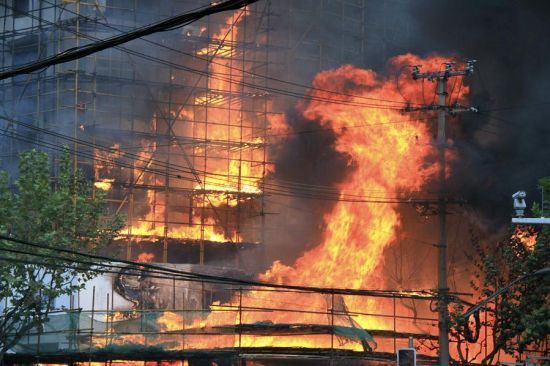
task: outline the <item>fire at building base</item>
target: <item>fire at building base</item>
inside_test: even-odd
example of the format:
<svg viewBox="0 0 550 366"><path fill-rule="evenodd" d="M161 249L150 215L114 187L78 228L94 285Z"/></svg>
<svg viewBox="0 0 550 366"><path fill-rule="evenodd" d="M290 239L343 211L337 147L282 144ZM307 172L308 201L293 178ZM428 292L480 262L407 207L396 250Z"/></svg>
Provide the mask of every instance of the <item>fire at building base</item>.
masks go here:
<svg viewBox="0 0 550 366"><path fill-rule="evenodd" d="M461 65L462 59L434 54L423 57L406 52L387 59L385 72L364 68L367 53L378 53L376 34L366 29L386 7L365 1L338 0L322 1L262 0L238 9L220 13L29 75L28 80L16 76L1 94L11 116L23 126L37 126L26 136L16 124L6 126L21 133L21 146L1 145L7 157L38 142L56 158L62 145L68 144L76 167L94 182L91 195L105 194L109 213L124 216L124 228L103 254L114 261L96 264L109 270L87 282L82 291L57 299L47 322L30 330L1 360L6 365L41 364L159 366L394 365L399 348L415 348L418 364L437 364L439 352L437 306L458 296L456 291L438 295L433 247L442 247L430 226L438 214L446 215L437 180L454 176L450 163L460 158L451 137L434 144L436 104L425 101L439 95L456 109L467 104L471 87L462 83L448 93L437 88L433 75L419 81L409 75L411 65L433 70ZM0 13L3 41L1 66L20 65L140 27L203 6L215 6L219 1L90 1L46 0L42 1L11 1ZM518 229L513 236L532 251L538 234ZM471 353L487 353L487 341L472 343ZM467 270L452 286L456 290L471 281ZM447 221L460 226L462 218Z"/></svg>

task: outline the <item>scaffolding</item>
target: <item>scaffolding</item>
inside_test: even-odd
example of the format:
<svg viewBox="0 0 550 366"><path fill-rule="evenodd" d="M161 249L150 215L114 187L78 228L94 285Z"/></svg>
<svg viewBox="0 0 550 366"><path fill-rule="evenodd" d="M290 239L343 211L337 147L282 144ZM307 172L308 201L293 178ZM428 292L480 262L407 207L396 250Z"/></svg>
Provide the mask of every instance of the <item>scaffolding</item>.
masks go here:
<svg viewBox="0 0 550 366"><path fill-rule="evenodd" d="M144 254L158 262L191 263L233 262L236 267L248 266L254 272L254 264L239 262L239 252L259 249L258 256L265 256L267 210L264 189L272 167L269 157L270 118L279 116L294 105L296 97L269 92L270 88L291 90L294 94L307 92L299 85L309 85L316 72L346 63L363 65L366 40L364 0L312 1L273 1L266 0L235 12L218 14L173 31L161 33L38 72L2 81L1 96L4 115L48 131L33 131L9 122L3 122L5 139L0 152L4 169L13 166L18 151L42 144L56 156L59 145L70 145L77 165L94 179L96 190L106 191L111 212L125 215L127 224L118 242L119 254L136 261ZM1 37L0 62L4 69L17 66L191 10L197 6L197 1L161 1L154 4L140 0L7 0L0 14ZM74 139L68 140L50 135L51 130ZM296 85L278 83L278 79L296 81ZM267 265L261 258L256 266Z"/></svg>
<svg viewBox="0 0 550 366"><path fill-rule="evenodd" d="M274 291L283 296L297 290L242 287L186 281L168 277L155 280L157 290L166 301L163 309L144 308L142 303L137 309L119 310L117 304L121 296L116 290L94 286L86 293L74 295L67 309L52 313L45 324L28 332L14 348L15 353L4 356L6 364L18 364L30 361L45 363L89 362L156 361L185 362L201 364L254 365L253 361L261 359L266 362L292 359L317 364L346 365L350 360L361 361L370 365L372 361L393 362L396 349L407 345L412 336L417 347L425 353L419 357L428 365L438 359L430 354L430 346L438 338L423 330L437 327L437 319L396 312L396 305L406 300L415 300L420 308L428 308L433 296L396 293L349 295L323 293L301 292L296 303L271 296ZM357 295L363 303L375 300L384 305L379 310L367 313L350 312L343 305ZM354 320L360 318L362 322L374 324L383 322L389 327L364 329ZM225 299L222 304L208 307L201 297L205 295L210 298ZM319 299L327 305L324 309L313 306ZM140 296L141 301L149 296L145 289ZM295 319L290 322L283 319Z"/></svg>
<svg viewBox="0 0 550 366"><path fill-rule="evenodd" d="M38 72L2 81L2 115L39 128L32 130L14 122L1 124L6 143L1 144L2 166L9 168L19 151L37 146L48 149L56 159L61 145L69 145L76 163L94 182L94 193L105 192L110 212L125 215L126 226L117 242L118 255L128 260L234 266L253 273L262 265L263 258L245 264L241 260L243 251L256 250L259 257L266 243L267 217L266 189L272 164L269 158L270 122L295 104L295 96L268 92L283 89L302 94L317 72L347 63L363 66L366 41L364 0L264 1L239 11L214 15L179 29L161 33ZM113 306L114 290L100 298L92 291L93 306L87 308L71 299L69 311L60 313L45 329L29 333L11 360L22 363L29 356L49 362L68 360L110 362L114 354L120 359L189 360L223 353L223 357L249 357L263 353L313 357L321 355L324 360L365 358L366 331L354 325L353 316L372 317L389 327L369 331L384 349L376 357L391 359L397 346L407 344L409 335L428 343L434 337L410 331L410 322L426 322L428 328L435 326L432 318L396 315L397 297L384 300L387 313L349 315L334 305L335 295L326 297L322 309L307 309L312 294L303 294L299 304L267 304L260 307L249 304L247 290L235 288L216 290L226 292L224 306L211 308L213 290L202 284L189 284L174 280L172 299L160 308L139 305L128 311ZM3 69L20 65L157 21L196 8L197 1L93 0L8 1L0 16L2 39L0 61ZM252 338L260 345L268 337L302 340L315 339L320 343L310 348L250 347ZM272 323L254 320L260 314L268 321L274 312L293 314L301 312L310 323ZM188 327L188 320L206 318L217 312L234 316L216 327ZM166 315L182 319L180 328L166 330L157 321ZM191 340L215 339L216 348L188 345ZM139 346L124 353L123 340L134 337ZM295 241L286 230L279 230L276 235L289 242ZM164 342L175 342L175 348L157 348ZM281 85L277 79L296 81L296 85Z"/></svg>
<svg viewBox="0 0 550 366"><path fill-rule="evenodd" d="M270 95L258 92L248 85L266 83L269 61L269 2L263 2L236 12L219 14L174 31L153 36L32 74L3 81L1 94L5 115L45 130L32 134L16 124L5 123L5 133L13 133L3 146L4 162L16 156L17 151L35 146L37 141L57 155L59 145L69 145L75 157L75 164L95 180L95 190L106 191L111 212L125 215L127 224L119 243L126 259L137 260L144 252L159 262L184 262L204 264L221 258L237 260L237 251L262 244L264 202L261 185L268 169L266 135L268 126ZM104 1L78 1L45 0L41 1L8 1L1 17L2 33L1 63L4 68L20 65L129 30L195 8L196 1L163 2L152 4L138 0ZM73 139L67 140L47 132L55 131Z"/></svg>

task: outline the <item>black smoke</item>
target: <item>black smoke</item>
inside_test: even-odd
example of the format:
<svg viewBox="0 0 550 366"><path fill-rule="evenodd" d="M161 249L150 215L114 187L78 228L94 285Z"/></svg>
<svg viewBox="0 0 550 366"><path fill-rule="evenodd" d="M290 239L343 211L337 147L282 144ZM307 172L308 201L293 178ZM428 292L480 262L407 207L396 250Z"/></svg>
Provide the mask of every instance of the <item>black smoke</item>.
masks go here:
<svg viewBox="0 0 550 366"><path fill-rule="evenodd" d="M347 179L354 169L350 156L336 150L335 145L337 137L333 130L328 125L323 127L319 121L305 119L297 109L291 109L285 114L289 132L279 143L272 146L270 153L274 160L276 170L270 178L274 179L275 184L285 186L278 189L284 196L275 196L268 206L274 211L269 219L270 225L282 229L271 231L269 236L270 248L275 251L269 254L268 258L277 258L289 264L300 254L305 250L319 244L323 234L324 215L330 212L336 203L332 194L327 195L323 192L318 191L316 187L333 187ZM293 183L288 185L287 180ZM311 196L317 197L312 200Z"/></svg>
<svg viewBox="0 0 550 366"><path fill-rule="evenodd" d="M450 122L451 132L459 158L454 164L450 186L454 195L463 197L480 213L483 220L492 227L501 227L509 223L511 211L511 194L520 189L527 189L531 203L541 198L536 188L538 178L550 175L550 43L548 39L550 32L550 3L546 1L478 1L472 0L458 1L419 0L410 2L409 9L415 33L410 42L410 52L425 54L436 52L442 54L451 54L478 60L475 74L467 78L466 82L471 88L471 104L479 106L481 113L460 115Z"/></svg>
<svg viewBox="0 0 550 366"><path fill-rule="evenodd" d="M466 201L468 205L452 207L449 217L449 241L454 251L449 254L450 259L462 257L462 246L469 242L469 229L473 226L482 229L486 238L508 227L512 210L511 194L520 189L527 189L531 204L541 198L536 187L538 178L550 175L550 66L550 21L550 2L529 0L525 1L469 0L460 1L416 0L384 1L364 0L364 39L348 36L338 16L329 22L321 22L315 17L322 13L315 2L300 2L303 12L293 11L291 16L274 21L275 34L285 29L293 35L292 48L286 58L291 60L287 69L269 71L277 77L309 85L314 73L349 62L357 66L391 76L386 63L393 57L407 53L428 56L432 54L477 60L475 72L463 81L470 87L469 103L482 111L476 114L467 113L448 118L448 135L453 141L453 151L457 158L451 162L452 174L448 182L449 196ZM312 134L302 132L320 125L303 119L298 111L286 114L286 121L297 134L282 140L270 153L277 168L274 178L308 184L334 186L354 170L347 167L347 158L334 150L334 136L331 132ZM323 234L323 216L331 211L335 202L291 197L268 197L268 258L277 258L289 263L304 250L319 243ZM435 253L433 245L437 240L437 216L423 216L412 207L403 205L401 212L404 220L400 243L422 256ZM342 49L364 49L364 57L346 61L341 57ZM461 78L449 81L452 102L461 87ZM334 30L327 34L316 30L324 24ZM438 188L431 186L425 189L434 193ZM334 12L346 13L347 7ZM319 61L313 64L305 61L310 59ZM435 278L431 272L426 278Z"/></svg>
<svg viewBox="0 0 550 366"><path fill-rule="evenodd" d="M536 188L538 178L550 175L550 41L550 1L521 1L472 0L456 1L422 0L382 1L366 0L364 18L364 61L354 65L388 75L387 63L392 57L406 53L428 56L434 54L477 60L475 73L463 81L471 88L469 103L480 108L480 114L462 114L448 118L448 135L454 142L453 150L457 157L452 163L452 174L448 183L450 197L466 200L468 205L450 208L448 239L452 249L448 256L451 262L462 257L463 246L469 242L469 229L473 224L485 231L485 238L509 226L512 209L511 194L520 189L527 189L531 203L541 198ZM334 136L329 132L324 135L298 134L283 141L275 150L277 170L275 177L304 183L333 186L353 170L346 168L346 157L338 154L333 148ZM313 200L289 198L286 204L294 209L276 209L287 217L273 219L285 224L285 233L275 232L274 255L269 258L282 258L288 262L306 247L318 244L322 232L323 216L333 208L334 202L320 202ZM403 228L399 242L417 256L435 255L433 244L437 241L437 216L425 216L408 206L402 208ZM311 127L294 112L286 120L298 131ZM322 46L324 38L315 32L306 32L299 39L315 43L320 36ZM433 273L417 273L414 269L408 272L426 279L418 282L423 285L435 278ZM461 87L459 79L449 81L449 92L456 96ZM395 274L394 288L401 282L411 284L406 274ZM351 47L360 48L360 44L351 37L341 39ZM339 59L338 54L324 55L330 59ZM305 49L295 48L294 53L305 53ZM425 263L432 263L436 260L430 257ZM298 62L289 72L294 68L301 70ZM411 267L419 267L416 260Z"/></svg>

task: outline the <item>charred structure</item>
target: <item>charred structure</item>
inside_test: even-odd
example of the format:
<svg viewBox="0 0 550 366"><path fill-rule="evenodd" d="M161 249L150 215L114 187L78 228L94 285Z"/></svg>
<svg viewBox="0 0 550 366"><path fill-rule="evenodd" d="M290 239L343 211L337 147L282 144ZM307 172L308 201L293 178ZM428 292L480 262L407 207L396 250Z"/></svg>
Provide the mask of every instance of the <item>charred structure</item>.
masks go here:
<svg viewBox="0 0 550 366"><path fill-rule="evenodd" d="M0 81L0 168L14 171L18 152L36 147L49 152L55 162L65 148L93 183L93 194L106 193L110 213L124 215L125 227L104 255L129 261L122 267L91 280L83 291L58 300L59 313L29 333L4 360L10 365L31 362L55 363L116 362L173 365L385 365L394 362L397 349L413 344L425 364L437 362L439 324L433 310L466 294L470 280L468 229L485 233L499 230L499 219L489 220L476 193L492 190L501 170L488 170L471 179L463 168L479 164L481 151L494 142L497 157L499 140L486 137L488 124L472 122L484 116L451 117L438 143L448 146L437 155L434 97L440 96L439 107L454 111L488 97L479 93L478 79L457 82L440 91L430 78L419 77L418 64L429 70L472 67L452 50L418 45L436 21L413 10L414 0L261 0L247 7L206 17L189 25L159 33L36 72ZM6 70L219 2L188 0L4 0L0 9L0 65ZM450 250L439 259L451 278L436 285L436 248L448 240ZM534 247L537 234L519 231L514 235L527 247ZM452 228L438 240L435 228L438 214ZM487 353L487 341L472 345L472 352ZM489 183L482 177L499 172ZM478 180L485 181L479 190L472 188ZM439 190L438 175L448 191ZM472 219L479 209L483 217ZM420 10L431 2L421 1ZM215 279L232 278L232 283Z"/></svg>

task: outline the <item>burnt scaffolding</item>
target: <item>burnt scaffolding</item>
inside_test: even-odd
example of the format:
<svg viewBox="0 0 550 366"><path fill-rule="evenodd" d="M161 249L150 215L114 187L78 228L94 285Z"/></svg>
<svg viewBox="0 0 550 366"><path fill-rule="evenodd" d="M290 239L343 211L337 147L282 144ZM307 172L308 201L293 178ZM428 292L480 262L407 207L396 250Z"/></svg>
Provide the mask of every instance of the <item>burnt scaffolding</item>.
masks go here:
<svg viewBox="0 0 550 366"><path fill-rule="evenodd" d="M320 293L279 289L241 287L224 284L207 284L206 292L203 283L166 278L156 280L161 290L167 293L170 304L164 309L147 309L117 310L118 294L114 291L103 291L94 287L89 289L90 293L79 295L72 299L70 308L50 315L47 323L28 332L13 349L14 353L5 355L5 364L20 364L29 362L54 363L96 362L151 361L168 361L172 364L207 365L228 365L281 364L282 360L296 360L305 364L317 364L346 365L353 360L358 365L371 365L375 362L395 362L396 349L407 346L412 336L415 346L420 350L419 359L425 364L435 363L437 358L430 355L438 338L425 330L437 327L437 318L397 314L396 307L405 301L415 301L419 309L427 307L434 298L428 294L419 294L394 292L365 294ZM365 303L375 299L381 305L379 309L366 313L350 311L343 305L355 297ZM204 295L223 300L223 303L205 308L191 304L189 299L199 299ZM372 329L362 329L355 320L372 324ZM295 293L301 294L293 301L284 298ZM320 298L326 307L313 306ZM92 301L87 311L82 309L84 303ZM393 324L385 328L375 324ZM272 296L275 291L282 299Z"/></svg>
<svg viewBox="0 0 550 366"><path fill-rule="evenodd" d="M319 70L337 67L345 63L364 65L366 45L375 43L366 31L366 5L364 0L276 1L264 0L240 11L218 14L173 31L161 33L35 73L2 81L1 99L3 115L44 130L31 130L12 121L2 121L1 168L13 169L18 151L33 147L46 148L56 157L60 145L68 145L76 157L75 164L95 180L95 190L106 190L111 212L126 216L127 225L118 241L118 255L135 260L145 253L150 261L177 263L224 263L254 270L263 264L240 263L239 252L259 249L256 253L262 257L267 232L276 234L282 240L295 240L285 231L266 225L266 193L271 165L267 152L270 139L269 121L293 106L311 80ZM4 70L129 30L210 3L193 1L95 0L7 0L0 12L1 39L0 62ZM273 224L283 226L292 218L281 217ZM281 84L278 79L295 81L299 84ZM59 133L74 140L62 139L51 132Z"/></svg>
<svg viewBox="0 0 550 366"><path fill-rule="evenodd" d="M268 0L235 12L215 15L182 28L101 52L33 74L4 80L1 93L4 114L15 121L4 123L3 133L9 135L2 145L3 165L9 168L18 151L38 145L48 149L58 157L60 145L68 145L75 157L75 165L84 170L95 182L94 189L106 191L111 212L124 215L128 224L118 242L120 255L136 261L145 252L152 261L199 263L224 260L229 263L236 260L238 251L263 243L264 207L262 183L268 168L265 138L270 113L270 94L256 90L248 85L266 85L269 65L269 31L270 5ZM2 29L1 62L4 69L16 66L190 10L197 6L196 1L166 1L153 4L135 0L105 1L44 1L8 1L0 19ZM31 130L17 123L22 122L39 128ZM52 130L71 139L53 135Z"/></svg>
<svg viewBox="0 0 550 366"><path fill-rule="evenodd" d="M232 13L219 14L170 32L162 33L38 72L3 81L1 90L2 114L11 119L2 121L2 168L12 168L18 151L35 147L46 148L56 159L66 144L75 157L75 164L94 180L94 192L105 191L111 212L125 215L127 225L117 242L121 258L159 262L233 265L252 272L259 263L239 263L241 250L263 248L266 241L266 176L271 166L267 153L270 134L269 122L296 102L295 94L306 91L299 85L280 84L273 77L308 85L319 70L336 67L344 63L364 64L365 10L364 0L265 1ZM140 303L127 311L113 302L119 290L85 294L92 304L83 304L79 293L70 298L68 309L52 315L52 321L28 334L11 360L25 362L25 357L64 362L74 356L74 361L126 359L151 360L181 360L218 355L229 358L265 354L292 354L313 359L320 354L325 360L366 358L360 341L367 333L350 320L357 316L370 317L387 325L371 332L387 353L368 356L390 359L397 346L407 345L409 334L424 342L431 342L429 332L412 332L407 323L424 322L425 330L434 326L433 318L397 315L398 296L386 300L383 313L351 314L335 305L335 296L324 296L322 308L308 309L308 295L295 304L270 300L259 307L246 289L212 289L203 283L191 284L174 280L165 286L164 304L151 307ZM1 34L0 63L7 69L123 32L196 7L197 1L93 0L13 1L0 10ZM187 326L187 321L172 329L160 328L158 318L174 315L184 320L204 320L216 313L233 315L224 323L208 322L209 327ZM323 342L309 349L296 347L249 347L254 336L260 346L267 337L302 340L320 336ZM135 337L137 348L109 350L109 346L125 339ZM273 313L303 314L286 322L269 322ZM214 339L217 346L189 347L189 339ZM177 341L174 347L160 349L151 341ZM289 242L296 239L279 227L277 234ZM344 347L359 341L359 352ZM275 94L270 88L293 92ZM210 307L215 300L227 305ZM285 217L278 221L283 224L293 219Z"/></svg>

